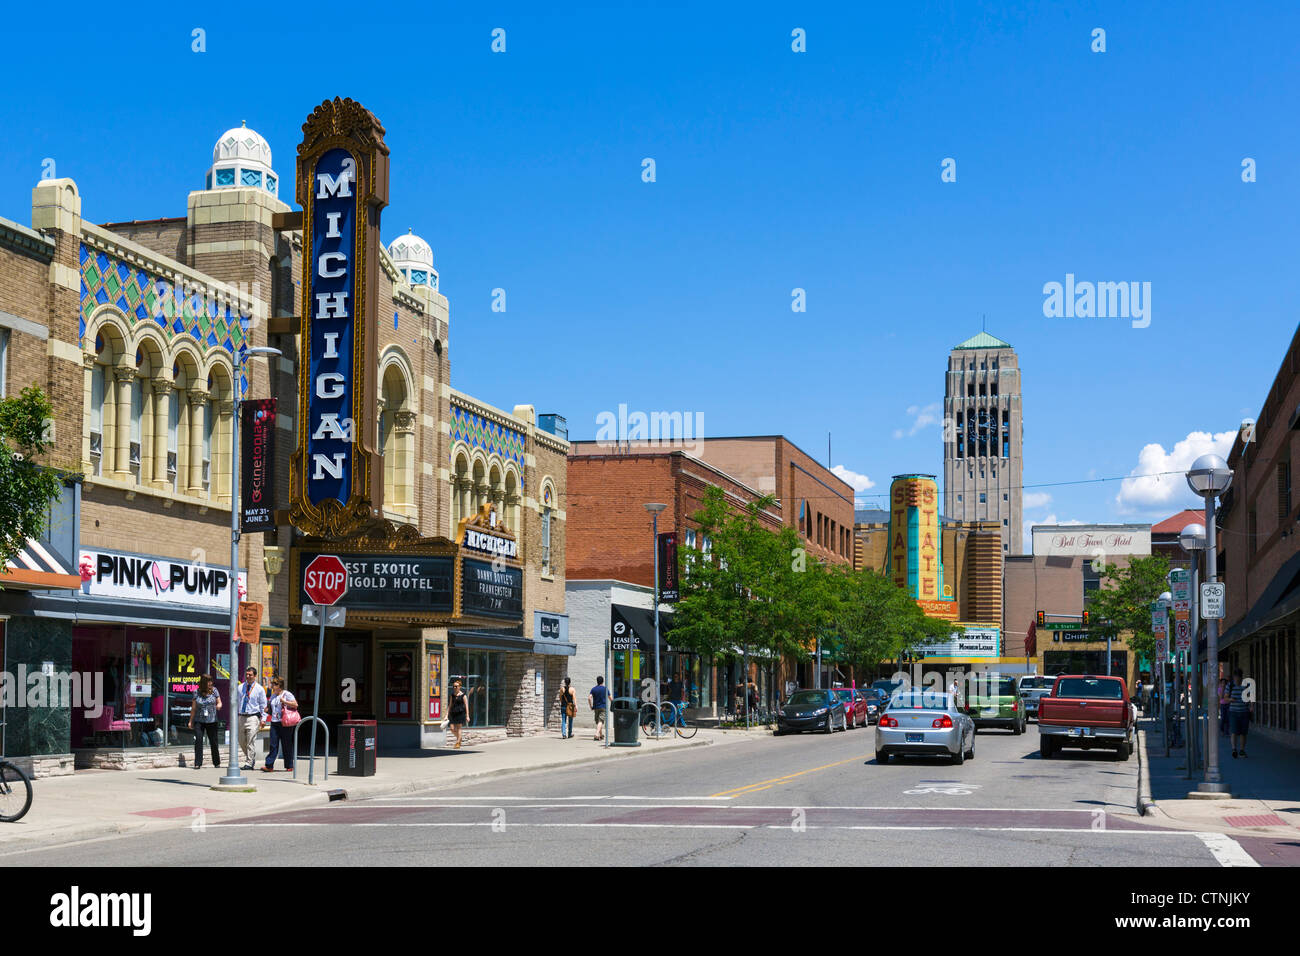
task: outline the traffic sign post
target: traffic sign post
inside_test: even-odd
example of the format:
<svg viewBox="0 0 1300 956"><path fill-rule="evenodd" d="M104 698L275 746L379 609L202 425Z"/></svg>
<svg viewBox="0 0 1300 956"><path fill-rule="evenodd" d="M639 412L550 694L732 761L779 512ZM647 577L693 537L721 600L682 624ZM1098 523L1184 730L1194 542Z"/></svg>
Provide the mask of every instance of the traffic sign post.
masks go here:
<svg viewBox="0 0 1300 956"><path fill-rule="evenodd" d="M321 674L324 651L325 628L329 626L342 627L346 619L346 609L333 607L348 591L348 572L346 567L336 555L317 555L307 566L304 572L303 590L314 604L303 607L303 622L308 623L311 617L319 621L319 627L312 729L309 762L309 785L313 783L316 738L319 714Z"/></svg>

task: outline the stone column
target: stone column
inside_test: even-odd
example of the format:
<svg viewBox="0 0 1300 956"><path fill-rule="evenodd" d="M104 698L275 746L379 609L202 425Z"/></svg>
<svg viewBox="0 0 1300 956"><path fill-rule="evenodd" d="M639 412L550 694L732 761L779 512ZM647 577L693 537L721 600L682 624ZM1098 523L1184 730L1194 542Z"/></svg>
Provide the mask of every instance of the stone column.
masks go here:
<svg viewBox="0 0 1300 956"><path fill-rule="evenodd" d="M94 464L92 460L90 435L91 431L91 403L93 391L93 376L97 355L93 352L83 352L84 381L83 386L83 407L85 411L83 418L82 457L82 471L87 476L94 476Z"/></svg>
<svg viewBox="0 0 1300 956"><path fill-rule="evenodd" d="M187 392L189 408L188 446L190 451L187 480L184 484L187 494L196 497L205 497L202 478L202 442L205 417L204 412L209 396L206 390L192 389Z"/></svg>
<svg viewBox="0 0 1300 956"><path fill-rule="evenodd" d="M130 483L134 481L130 467L131 385L136 376L136 369L130 367L114 366L112 370L115 416L114 429L113 468L111 477L116 480Z"/></svg>
<svg viewBox="0 0 1300 956"><path fill-rule="evenodd" d="M150 486L157 490L171 490L172 486L168 474L170 407L174 386L169 377L152 381L154 411L153 420L153 466Z"/></svg>
<svg viewBox="0 0 1300 956"><path fill-rule="evenodd" d="M213 429L211 456L212 465L210 487L216 491L216 496L221 504L229 506L231 502L232 479L233 475L230 448L232 433L234 426L234 400L223 400L216 407L219 425ZM241 436L241 442L247 440L249 436ZM219 461L221 468L216 467Z"/></svg>
<svg viewBox="0 0 1300 956"><path fill-rule="evenodd" d="M392 413L393 438L391 443L394 453L394 497L391 507L408 517L416 517L415 499L414 448L415 412L403 409Z"/></svg>

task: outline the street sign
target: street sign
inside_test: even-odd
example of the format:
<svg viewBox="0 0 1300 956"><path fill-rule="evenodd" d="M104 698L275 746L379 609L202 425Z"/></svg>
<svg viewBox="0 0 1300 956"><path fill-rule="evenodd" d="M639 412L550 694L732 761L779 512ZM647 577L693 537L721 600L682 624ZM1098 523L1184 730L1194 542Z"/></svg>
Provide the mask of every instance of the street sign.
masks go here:
<svg viewBox="0 0 1300 956"><path fill-rule="evenodd" d="M1175 626L1176 640L1176 649L1180 652L1189 651L1191 645L1190 626L1190 622L1181 620L1176 622Z"/></svg>
<svg viewBox="0 0 1300 956"><path fill-rule="evenodd" d="M307 625L317 625L325 627L344 627L346 623L346 609L341 607L310 605L302 605L302 624Z"/></svg>
<svg viewBox="0 0 1300 956"><path fill-rule="evenodd" d="M1203 583L1201 587L1201 597L1200 614L1203 619L1222 619L1224 615L1224 606L1226 598L1226 585L1222 583Z"/></svg>
<svg viewBox="0 0 1300 956"><path fill-rule="evenodd" d="M1158 637L1155 643L1155 655L1157 664L1162 664L1168 661L1168 643L1167 639L1163 637Z"/></svg>
<svg viewBox="0 0 1300 956"><path fill-rule="evenodd" d="M1052 622L1047 622L1042 625L1043 629L1050 630L1079 630L1082 626L1081 621Z"/></svg>
<svg viewBox="0 0 1300 956"><path fill-rule="evenodd" d="M308 565L304 573L304 591L314 604L325 606L335 605L346 593L348 588L348 572L341 560L336 555L317 555Z"/></svg>
<svg viewBox="0 0 1300 956"><path fill-rule="evenodd" d="M1182 568L1171 571L1170 578L1174 615L1175 619L1181 621L1190 619L1191 591L1191 572Z"/></svg>

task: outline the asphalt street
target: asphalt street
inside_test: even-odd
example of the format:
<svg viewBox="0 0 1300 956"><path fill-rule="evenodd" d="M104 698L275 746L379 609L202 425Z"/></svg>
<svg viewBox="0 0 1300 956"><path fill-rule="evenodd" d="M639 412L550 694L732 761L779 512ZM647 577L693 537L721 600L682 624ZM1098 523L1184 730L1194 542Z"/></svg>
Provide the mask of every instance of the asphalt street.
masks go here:
<svg viewBox="0 0 1300 956"><path fill-rule="evenodd" d="M931 758L874 763L874 729L780 738L757 737L653 757L510 775L434 791L222 822L217 814L164 831L6 855L8 865L145 866L229 865L247 860L250 849L301 865L518 865L522 860L558 865L624 864L717 866L888 863L903 865L1160 866L1217 866L1246 857L1239 844L1226 837L1157 828L1134 818L1138 762L1116 760L1110 752L1068 752L1046 763L1038 757L1038 734L1033 726L1023 737L992 729L978 734L974 759L959 767Z"/></svg>

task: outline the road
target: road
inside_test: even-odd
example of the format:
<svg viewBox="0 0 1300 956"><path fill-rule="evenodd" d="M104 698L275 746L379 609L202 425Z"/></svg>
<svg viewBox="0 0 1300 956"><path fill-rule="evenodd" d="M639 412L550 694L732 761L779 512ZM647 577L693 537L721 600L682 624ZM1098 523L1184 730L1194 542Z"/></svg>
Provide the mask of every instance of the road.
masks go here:
<svg viewBox="0 0 1300 956"><path fill-rule="evenodd" d="M651 865L784 865L888 862L907 865L1216 866L1245 855L1234 840L1148 826L1133 817L1138 760L1118 761L1107 752L1069 752L1046 763L1039 758L1034 728L1022 737L996 730L979 733L975 758L958 767L930 758L875 764L872 729L784 738L760 737L635 759L513 775L408 796L342 803L228 822L208 819L200 832L189 826L5 856L5 863L29 865L122 866L230 865L247 859L249 849L302 865L514 865L524 860L571 866L611 862Z"/></svg>

